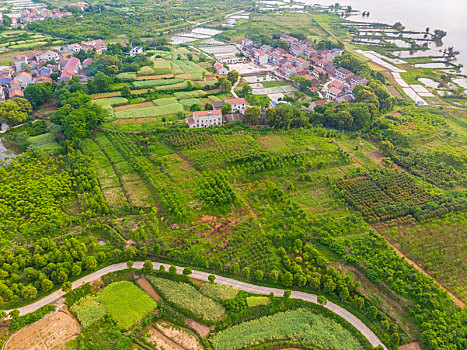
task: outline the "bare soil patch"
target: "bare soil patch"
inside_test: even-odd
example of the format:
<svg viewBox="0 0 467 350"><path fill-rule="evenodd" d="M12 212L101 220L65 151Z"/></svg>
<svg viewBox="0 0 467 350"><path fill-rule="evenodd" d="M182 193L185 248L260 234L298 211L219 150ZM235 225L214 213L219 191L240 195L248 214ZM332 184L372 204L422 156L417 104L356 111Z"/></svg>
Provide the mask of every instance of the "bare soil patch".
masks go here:
<svg viewBox="0 0 467 350"><path fill-rule="evenodd" d="M399 347L399 350L421 350L420 346L418 342L414 342L412 343L406 344Z"/></svg>
<svg viewBox="0 0 467 350"><path fill-rule="evenodd" d="M137 280L138 285L150 296L156 301L160 301L160 297L151 285L145 278L142 278Z"/></svg>
<svg viewBox="0 0 467 350"><path fill-rule="evenodd" d="M11 337L5 349L8 350L19 350L23 349L34 350L48 350L56 347L77 337L80 332L80 329L75 319L65 312L60 311L33 324L22 329Z"/></svg>
<svg viewBox="0 0 467 350"><path fill-rule="evenodd" d="M164 335L153 327L150 327L147 333L148 337L146 339L150 342L154 343L158 349L173 350L183 350L183 348Z"/></svg>
<svg viewBox="0 0 467 350"><path fill-rule="evenodd" d="M215 328L214 326L209 327L196 321L192 319L187 319L186 322L187 326L188 326L197 331L199 335L203 338L204 338L209 334L211 330Z"/></svg>
<svg viewBox="0 0 467 350"><path fill-rule="evenodd" d="M157 328L160 332L185 349L190 350L199 350L203 349L196 336L192 332L188 330L174 325L166 321L161 320L156 323Z"/></svg>
<svg viewBox="0 0 467 350"><path fill-rule="evenodd" d="M150 102L147 102L135 104L126 105L114 107L114 112L123 111L137 109L141 108L154 107L155 105L152 101L148 101Z"/></svg>

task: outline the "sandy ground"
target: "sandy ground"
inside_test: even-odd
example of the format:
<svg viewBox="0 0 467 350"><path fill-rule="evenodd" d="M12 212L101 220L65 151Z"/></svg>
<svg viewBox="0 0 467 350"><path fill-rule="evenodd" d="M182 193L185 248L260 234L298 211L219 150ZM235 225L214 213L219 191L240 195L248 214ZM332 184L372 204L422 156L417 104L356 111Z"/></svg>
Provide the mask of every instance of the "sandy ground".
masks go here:
<svg viewBox="0 0 467 350"><path fill-rule="evenodd" d="M67 313L60 311L33 324L22 329L11 337L5 349L8 350L47 350L52 349L59 345L76 338L80 331L80 329L77 322Z"/></svg>
<svg viewBox="0 0 467 350"><path fill-rule="evenodd" d="M413 342L399 347L399 350L419 350L421 349L418 342Z"/></svg>
<svg viewBox="0 0 467 350"><path fill-rule="evenodd" d="M179 345L185 349L190 350L199 350L203 349L197 338L191 331L175 326L169 322L163 321L158 321L157 324L157 329L163 334Z"/></svg>
<svg viewBox="0 0 467 350"><path fill-rule="evenodd" d="M151 327L148 331L148 336L150 336L146 340L156 344L157 348L161 349L170 350L182 350L184 349L165 336L157 330Z"/></svg>
<svg viewBox="0 0 467 350"><path fill-rule="evenodd" d="M187 325L198 332L199 335L203 338L205 338L210 332L213 328L213 326L211 327L209 327L196 321L192 319L187 319L186 322Z"/></svg>

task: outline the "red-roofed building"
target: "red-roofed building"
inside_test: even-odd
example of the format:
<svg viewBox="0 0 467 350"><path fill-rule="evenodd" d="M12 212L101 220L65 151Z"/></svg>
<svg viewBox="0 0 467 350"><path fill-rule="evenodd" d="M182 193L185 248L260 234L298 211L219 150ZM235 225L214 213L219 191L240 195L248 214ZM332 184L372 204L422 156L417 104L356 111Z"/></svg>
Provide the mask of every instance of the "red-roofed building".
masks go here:
<svg viewBox="0 0 467 350"><path fill-rule="evenodd" d="M221 75L225 75L228 74L228 71L221 63L217 62L214 65L215 69L216 67L217 73L217 74Z"/></svg>
<svg viewBox="0 0 467 350"><path fill-rule="evenodd" d="M312 74L315 78L319 80L325 73L326 75L326 71L323 68L319 67L315 67L315 68L312 72Z"/></svg>
<svg viewBox="0 0 467 350"><path fill-rule="evenodd" d="M17 98L24 98L24 94L22 90L20 89L11 89L9 92L8 96L10 99Z"/></svg>
<svg viewBox="0 0 467 350"><path fill-rule="evenodd" d="M68 60L63 69L62 72L60 79L62 79L62 75L66 74L73 75L71 76L78 74L81 68L81 64L79 59L75 57L73 57Z"/></svg>
<svg viewBox="0 0 467 350"><path fill-rule="evenodd" d="M329 102L326 100L316 100L318 101L314 101L310 102L309 109L314 110L315 107L321 105L323 105Z"/></svg>
<svg viewBox="0 0 467 350"><path fill-rule="evenodd" d="M297 58L297 60L295 62L296 67L303 69L308 69L309 67L309 62L302 58Z"/></svg>
<svg viewBox="0 0 467 350"><path fill-rule="evenodd" d="M191 128L201 128L218 125L222 125L222 112L219 110L209 110L205 111L194 111L192 117L187 119L188 127Z"/></svg>
<svg viewBox="0 0 467 350"><path fill-rule="evenodd" d="M335 99L343 95L343 91L340 89L333 87L331 87L326 93L326 99L331 100Z"/></svg>
<svg viewBox="0 0 467 350"><path fill-rule="evenodd" d="M246 107L247 101L243 98L236 98L232 99L227 99L223 102L231 104L232 108L232 112L235 113L238 111L239 113L244 114Z"/></svg>

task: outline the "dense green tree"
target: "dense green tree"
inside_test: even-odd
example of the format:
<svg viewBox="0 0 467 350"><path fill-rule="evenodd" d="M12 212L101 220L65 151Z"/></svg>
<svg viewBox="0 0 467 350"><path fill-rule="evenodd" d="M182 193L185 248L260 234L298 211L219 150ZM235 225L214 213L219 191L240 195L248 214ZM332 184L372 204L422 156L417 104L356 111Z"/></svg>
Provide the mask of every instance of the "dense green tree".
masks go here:
<svg viewBox="0 0 467 350"><path fill-rule="evenodd" d="M259 123L261 116L261 110L258 106L254 106L252 107L248 107L245 111L244 115L243 116L243 121L249 124L250 125L256 125Z"/></svg>
<svg viewBox="0 0 467 350"><path fill-rule="evenodd" d="M25 121L32 112L32 107L29 101L20 97L15 99L11 99L0 103L0 119L10 126L14 126L19 124Z"/></svg>
<svg viewBox="0 0 467 350"><path fill-rule="evenodd" d="M232 112L232 105L230 103L226 103L222 106L221 111L223 115L224 115L228 114Z"/></svg>
<svg viewBox="0 0 467 350"><path fill-rule="evenodd" d="M32 107L35 109L40 106L46 103L52 96L53 92L53 88L51 83L42 83L38 84L30 84L25 88L24 93L24 97L30 102Z"/></svg>
<svg viewBox="0 0 467 350"><path fill-rule="evenodd" d="M233 85L238 81L239 77L239 73L237 71L233 70L232 70L228 72L227 76L227 80L231 82L232 86Z"/></svg>

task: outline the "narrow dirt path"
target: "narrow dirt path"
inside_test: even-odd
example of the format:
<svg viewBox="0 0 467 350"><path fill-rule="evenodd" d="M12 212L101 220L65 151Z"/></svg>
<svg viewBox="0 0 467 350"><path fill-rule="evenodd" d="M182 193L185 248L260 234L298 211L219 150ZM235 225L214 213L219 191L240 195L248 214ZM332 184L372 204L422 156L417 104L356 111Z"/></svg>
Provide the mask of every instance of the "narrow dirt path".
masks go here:
<svg viewBox="0 0 467 350"><path fill-rule="evenodd" d="M461 308L465 308L465 303L456 297L453 293L448 290L432 276L428 273L416 263L412 260L410 259L406 256L397 248L386 239L386 241L395 251L397 255L404 258L408 263L421 272L427 276L433 279L436 284L437 284L450 295Z"/></svg>

